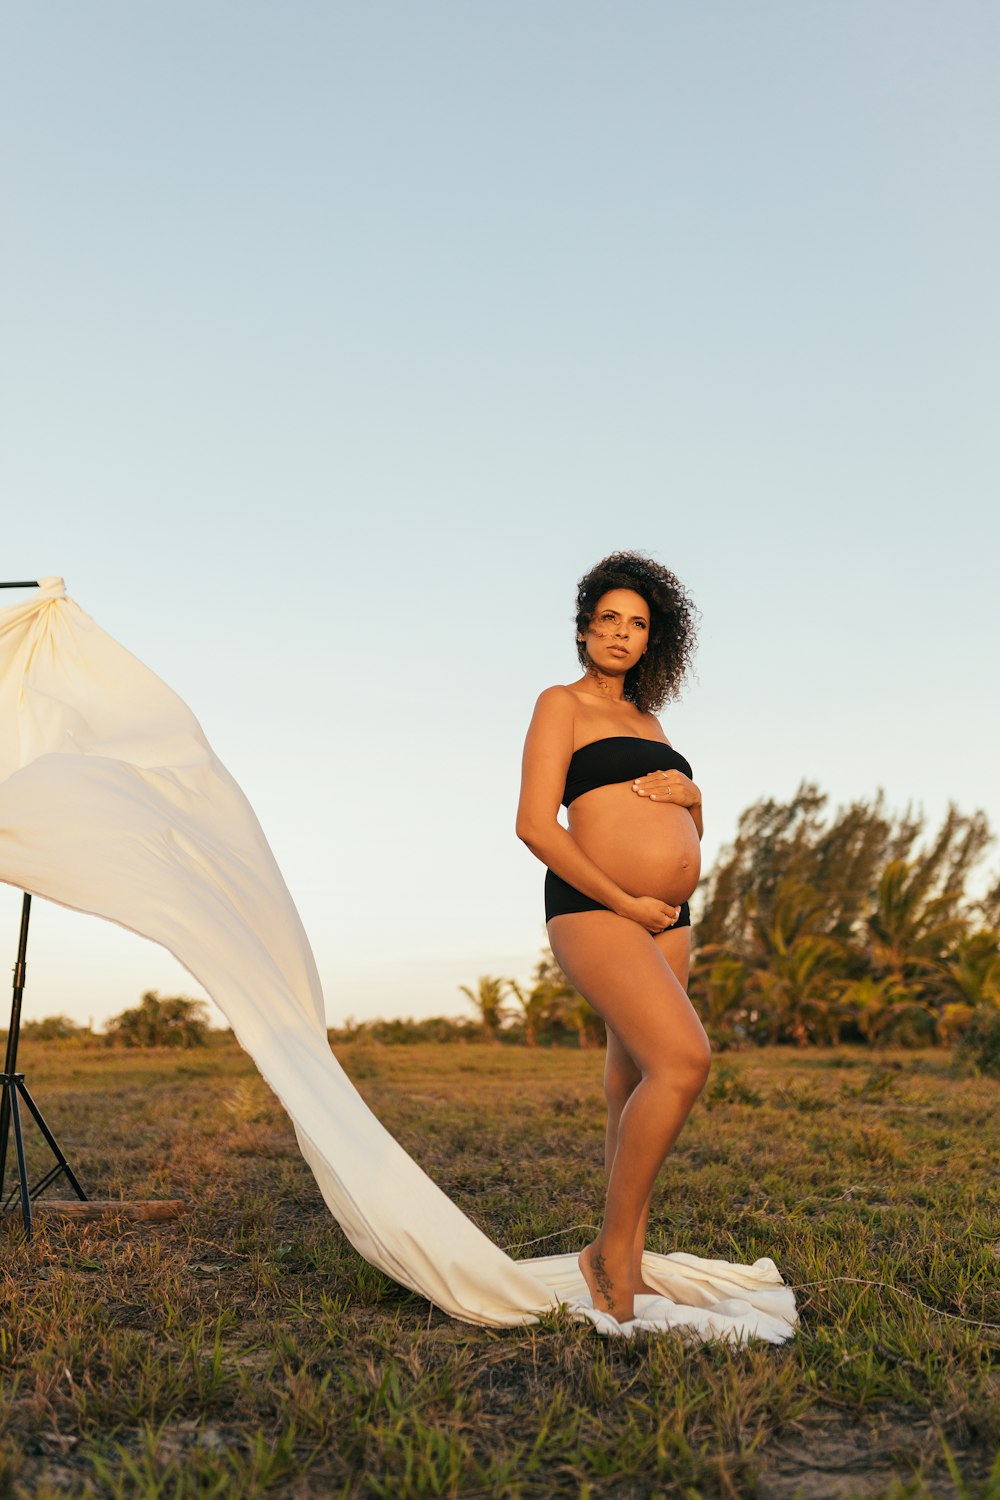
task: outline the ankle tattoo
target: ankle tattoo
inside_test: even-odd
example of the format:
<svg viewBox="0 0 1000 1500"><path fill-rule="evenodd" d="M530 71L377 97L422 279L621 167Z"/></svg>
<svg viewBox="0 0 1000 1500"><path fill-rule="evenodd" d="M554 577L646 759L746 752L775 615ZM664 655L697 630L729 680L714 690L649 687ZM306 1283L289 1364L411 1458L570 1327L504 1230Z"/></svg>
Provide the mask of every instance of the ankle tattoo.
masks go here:
<svg viewBox="0 0 1000 1500"><path fill-rule="evenodd" d="M614 1302L614 1284L607 1270L604 1258L600 1252L592 1257L592 1266L597 1287L603 1297L609 1302Z"/></svg>

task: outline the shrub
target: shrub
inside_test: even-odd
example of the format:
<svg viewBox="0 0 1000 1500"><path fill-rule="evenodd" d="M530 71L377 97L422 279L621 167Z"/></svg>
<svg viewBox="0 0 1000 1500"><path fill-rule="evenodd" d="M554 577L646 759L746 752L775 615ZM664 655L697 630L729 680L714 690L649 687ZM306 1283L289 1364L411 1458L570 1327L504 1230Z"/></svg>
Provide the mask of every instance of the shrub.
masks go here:
<svg viewBox="0 0 1000 1500"><path fill-rule="evenodd" d="M161 999L156 992L146 992L138 1007L123 1012L105 1023L108 1043L131 1047L189 1047L206 1045L208 1029L205 1002L181 996Z"/></svg>
<svg viewBox="0 0 1000 1500"><path fill-rule="evenodd" d="M990 1004L976 1007L970 1022L959 1041L956 1050L957 1058L973 1063L982 1073L1000 1078L1000 1010Z"/></svg>
<svg viewBox="0 0 1000 1500"><path fill-rule="evenodd" d="M90 1026L81 1025L62 1015L59 1015L21 1023L20 1038L36 1041L52 1041L88 1039L94 1036Z"/></svg>

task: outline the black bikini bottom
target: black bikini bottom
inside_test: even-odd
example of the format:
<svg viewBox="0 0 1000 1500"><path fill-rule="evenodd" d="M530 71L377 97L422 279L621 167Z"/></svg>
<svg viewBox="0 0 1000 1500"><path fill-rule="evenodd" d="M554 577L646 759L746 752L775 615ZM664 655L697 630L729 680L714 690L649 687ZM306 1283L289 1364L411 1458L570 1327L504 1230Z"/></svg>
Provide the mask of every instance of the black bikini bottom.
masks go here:
<svg viewBox="0 0 1000 1500"><path fill-rule="evenodd" d="M544 883L545 917L547 922L553 916L584 911L611 910L601 903L581 892L556 875L552 870L547 869ZM660 930L664 931L691 926L689 903L683 902L677 921L671 927Z"/></svg>

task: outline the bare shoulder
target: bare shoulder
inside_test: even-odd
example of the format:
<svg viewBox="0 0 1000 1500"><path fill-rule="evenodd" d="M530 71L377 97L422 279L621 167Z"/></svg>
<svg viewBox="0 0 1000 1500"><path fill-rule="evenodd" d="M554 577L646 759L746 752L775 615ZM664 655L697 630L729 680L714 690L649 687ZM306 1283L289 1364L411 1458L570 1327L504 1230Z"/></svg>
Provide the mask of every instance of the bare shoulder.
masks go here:
<svg viewBox="0 0 1000 1500"><path fill-rule="evenodd" d="M572 744L575 719L575 696L565 685L556 684L542 690L536 699L529 729L529 740Z"/></svg>
<svg viewBox="0 0 1000 1500"><path fill-rule="evenodd" d="M649 738L661 739L670 746L670 742L658 718L653 713L644 713L641 715L644 732Z"/></svg>
<svg viewBox="0 0 1000 1500"><path fill-rule="evenodd" d="M535 707L536 713L540 712L547 717L564 716L572 717L575 705L575 695L567 685L555 684L542 690L537 697Z"/></svg>

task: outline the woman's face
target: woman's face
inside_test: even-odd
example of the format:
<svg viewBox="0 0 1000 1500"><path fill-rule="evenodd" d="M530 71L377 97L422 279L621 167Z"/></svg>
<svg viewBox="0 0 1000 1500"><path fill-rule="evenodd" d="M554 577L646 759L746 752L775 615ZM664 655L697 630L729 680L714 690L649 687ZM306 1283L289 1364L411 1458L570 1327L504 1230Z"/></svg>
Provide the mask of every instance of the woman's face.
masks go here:
<svg viewBox="0 0 1000 1500"><path fill-rule="evenodd" d="M590 624L582 636L588 656L599 670L609 675L623 675L638 663L648 644L650 618L646 602L640 594L628 589L614 589L601 596L593 613Z"/></svg>

